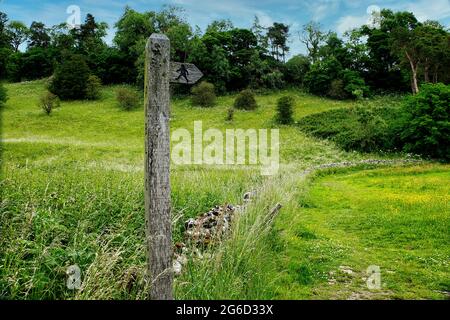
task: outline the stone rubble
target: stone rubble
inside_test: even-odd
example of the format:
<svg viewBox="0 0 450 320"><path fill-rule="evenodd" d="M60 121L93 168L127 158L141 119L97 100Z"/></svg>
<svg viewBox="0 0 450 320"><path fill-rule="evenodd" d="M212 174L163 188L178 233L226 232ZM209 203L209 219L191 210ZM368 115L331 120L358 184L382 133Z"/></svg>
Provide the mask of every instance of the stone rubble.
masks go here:
<svg viewBox="0 0 450 320"><path fill-rule="evenodd" d="M173 266L174 274L179 275L182 271L183 267L188 263L188 255L201 259L209 258L211 254L205 253L201 250L218 243L229 233L233 219L236 214L244 212L246 206L256 195L254 191L243 194L243 205L238 205L226 204L222 206L216 205L207 212L202 214L195 218L189 218L185 223L184 242L177 242L174 247Z"/></svg>

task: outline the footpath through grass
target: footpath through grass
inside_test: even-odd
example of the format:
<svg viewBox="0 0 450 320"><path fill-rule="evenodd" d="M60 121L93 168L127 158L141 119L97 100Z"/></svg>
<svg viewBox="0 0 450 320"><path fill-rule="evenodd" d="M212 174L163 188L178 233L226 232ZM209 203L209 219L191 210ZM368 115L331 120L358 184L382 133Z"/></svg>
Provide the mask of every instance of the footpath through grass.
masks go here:
<svg viewBox="0 0 450 320"><path fill-rule="evenodd" d="M279 245L283 247L279 255L279 298L300 299L443 299L448 298L450 287L449 276L450 244L450 199L448 184L450 177L449 166L431 165L410 166L374 169L341 169L319 173L305 188L298 198L298 215L281 215L275 226L280 235ZM369 290L366 283L368 276L366 270L371 264L381 268L381 289Z"/></svg>
<svg viewBox="0 0 450 320"><path fill-rule="evenodd" d="M115 101L115 87L104 87L100 101L81 101L65 102L48 118L37 106L38 98L44 91L44 81L5 85L10 98L2 111L2 137L0 227L0 299L142 299L147 297L147 287L144 278L145 267L143 193L144 123L143 107L129 112L120 110ZM302 173L305 168L326 163L370 158L382 156L342 151L332 143L309 137L294 126L280 126L280 147L281 167L278 175L267 178L261 177L259 168L226 168L207 166L173 166L171 170L174 240L181 240L184 221L218 204L228 203L239 204L244 192L258 188L258 197L250 206L247 213L237 221L228 241L211 251L208 258L192 261L175 284L176 297L190 299L256 299L326 297L339 297L330 286L328 294L311 294L315 290L321 290L323 277L316 278L317 270L324 274L341 264L347 251L338 249L349 245L344 236L334 239L329 233L324 236L329 254L321 253L315 261L303 238L298 243L291 228L312 228L304 219L306 211L303 199L308 186ZM259 108L253 112L236 111L234 122L225 122L227 110L233 103L234 95L220 97L216 107L205 109L193 107L187 98L172 101L171 129L185 128L192 132L194 121L203 121L203 127L223 130L230 128L254 129L275 127L273 120L277 98L288 93L296 97L294 119L335 108L352 106L354 102L337 102L312 96L293 90L257 96ZM64 284L67 266L78 264L82 271L83 288L79 291L69 291ZM269 210L277 202L284 204L274 229L265 219ZM437 285L420 293L414 293L414 297L429 297ZM372 263L383 267L391 261L380 258ZM351 266L356 270L365 265L364 261ZM417 236L428 242L429 232ZM318 203L332 199L329 193L325 195ZM322 241L319 231L313 230L314 236ZM317 210L314 216L320 217L324 212ZM359 222L352 227L356 229L363 227ZM389 103L389 99L381 99L378 103ZM363 216L370 212L360 207ZM446 173L449 167L437 167ZM441 277L440 268L433 277ZM392 230L392 239L399 235ZM435 194L446 193L440 188ZM316 228L325 228L318 222ZM443 250L441 241L437 250ZM415 281L415 276L405 271Z"/></svg>

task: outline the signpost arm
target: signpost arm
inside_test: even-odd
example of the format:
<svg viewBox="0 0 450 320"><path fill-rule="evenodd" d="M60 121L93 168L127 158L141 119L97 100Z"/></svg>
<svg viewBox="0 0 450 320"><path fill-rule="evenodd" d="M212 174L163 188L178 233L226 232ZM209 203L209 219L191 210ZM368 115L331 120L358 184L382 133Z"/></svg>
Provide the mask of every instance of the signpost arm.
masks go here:
<svg viewBox="0 0 450 320"><path fill-rule="evenodd" d="M149 278L151 282L150 298L157 300L168 300L173 299L172 286L173 281L172 258L172 237L170 207L170 146L169 123L169 111L170 95L169 91L170 71L170 41L165 35L153 34L149 39L146 46L145 81L145 205L146 239Z"/></svg>

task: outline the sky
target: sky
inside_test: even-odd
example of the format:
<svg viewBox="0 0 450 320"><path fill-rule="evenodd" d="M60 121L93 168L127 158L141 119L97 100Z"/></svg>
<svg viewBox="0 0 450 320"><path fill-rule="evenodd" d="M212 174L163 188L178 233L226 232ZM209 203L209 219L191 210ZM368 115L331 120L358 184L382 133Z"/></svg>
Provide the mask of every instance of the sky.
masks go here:
<svg viewBox="0 0 450 320"><path fill-rule="evenodd" d="M110 45L114 36L114 23L120 18L126 5L140 12L146 11L159 10L165 5L174 5L183 7L185 18L192 26L198 25L203 31L211 21L219 19L230 19L236 27L250 28L256 14L263 26L268 26L275 22L282 22L290 26L290 55L301 53L305 53L305 49L299 40L298 33L303 25L309 21L313 20L321 23L324 29L334 31L341 35L348 30L365 24L369 19L371 11L381 8L387 8L397 11L406 11L413 12L420 21L430 20L438 20L445 26L450 27L450 0L417 0L413 1L399 0L134 0L128 1L104 0L0 0L0 11L5 12L11 20L19 20L30 26L32 21L40 21L49 26L65 22L72 15L73 11L67 9L71 6L77 6L81 12L82 21L87 13L93 14L97 21L107 22L111 29L105 39Z"/></svg>

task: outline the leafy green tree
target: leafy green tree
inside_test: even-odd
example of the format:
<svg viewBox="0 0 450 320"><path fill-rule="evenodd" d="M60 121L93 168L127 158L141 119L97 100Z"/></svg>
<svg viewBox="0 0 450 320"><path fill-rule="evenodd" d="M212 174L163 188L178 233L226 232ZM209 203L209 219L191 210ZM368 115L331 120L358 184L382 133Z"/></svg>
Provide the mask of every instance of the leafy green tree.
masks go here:
<svg viewBox="0 0 450 320"><path fill-rule="evenodd" d="M19 52L11 52L11 54L7 57L6 66L6 72L8 80L12 81L13 82L18 82L22 80L23 62L23 58L22 60L23 53Z"/></svg>
<svg viewBox="0 0 450 320"><path fill-rule="evenodd" d="M83 56L75 54L69 54L64 57L63 63L57 67L49 89L53 93L55 94L63 100L67 100L82 99L86 98L87 90L86 84L90 75L90 70Z"/></svg>
<svg viewBox="0 0 450 320"><path fill-rule="evenodd" d="M398 50L393 50L393 45L392 36L396 28L403 28L407 29L411 27L415 28L415 17L410 13L394 13L393 11L385 9L381 11L379 18L379 27L374 28L366 25L360 28L359 32L361 37L367 37L368 58L364 69L369 70L366 74L366 81L371 87L388 91L402 91L406 90L410 82L405 79L405 68L401 64L401 59L399 59L399 55L398 47L395 48ZM401 52L403 57L405 52Z"/></svg>
<svg viewBox="0 0 450 320"><path fill-rule="evenodd" d="M339 76L342 71L342 67L339 62L335 57L331 56L323 60L316 63L312 65L310 71L306 74L305 79L305 85L311 93L318 95L325 95L329 92L331 85L332 81L339 78Z"/></svg>
<svg viewBox="0 0 450 320"><path fill-rule="evenodd" d="M87 14L85 21L79 28L73 28L70 32L75 40L76 50L78 53L86 55L87 53L98 50L106 46L106 45L102 38L107 35L107 30L108 26L105 22L97 23L94 16L91 14Z"/></svg>
<svg viewBox="0 0 450 320"><path fill-rule="evenodd" d="M438 82L438 79L445 77L448 72L446 72L450 67L450 33L446 31L442 25L435 21L427 21L416 28L414 33L415 41L420 59L420 65L424 82Z"/></svg>
<svg viewBox="0 0 450 320"><path fill-rule="evenodd" d="M307 56L301 55L296 55L286 62L284 70L284 76L286 81L291 84L298 86L303 86L303 83L305 76L310 69L310 61Z"/></svg>
<svg viewBox="0 0 450 320"><path fill-rule="evenodd" d="M302 32L300 34L300 41L305 44L308 51L309 57L313 64L317 62L319 58L319 50L322 44L326 38L327 34L322 31L322 27L318 22L311 21L303 26Z"/></svg>
<svg viewBox="0 0 450 320"><path fill-rule="evenodd" d="M20 70L22 79L33 80L51 76L53 74L55 62L55 58L56 54L55 51L49 48L35 47L28 49L26 53L21 54L21 68Z"/></svg>
<svg viewBox="0 0 450 320"><path fill-rule="evenodd" d="M39 22L33 21L30 27L29 31L28 48L48 48L50 44L51 40L49 33L49 31L43 23Z"/></svg>
<svg viewBox="0 0 450 320"><path fill-rule="evenodd" d="M8 18L6 14L6 13L0 11L0 48L9 48L10 46L10 35L7 31L7 28Z"/></svg>
<svg viewBox="0 0 450 320"><path fill-rule="evenodd" d="M136 79L130 79L129 82L136 82L143 88L144 77L145 47L147 40L151 34L156 32L163 33L168 33L171 29L176 31L175 26L186 23L180 16L182 12L181 8L170 6L165 8L159 12L152 11L140 13L127 6L123 15L115 25L117 31L114 40L119 49L128 59L134 63L136 72ZM179 49L184 50L186 46ZM173 50L176 52L177 48Z"/></svg>
<svg viewBox="0 0 450 320"><path fill-rule="evenodd" d="M255 15L251 30L257 39L258 47L260 54L267 54L269 45L268 41L269 41L267 34L268 33L265 33L266 28L263 27L260 23L259 17Z"/></svg>
<svg viewBox="0 0 450 320"><path fill-rule="evenodd" d="M193 35L192 29L189 24L185 23L180 23L169 28L166 34L171 42L171 56L173 60L178 61L182 61L182 62L186 61L189 52L191 48L191 39Z"/></svg>
<svg viewBox="0 0 450 320"><path fill-rule="evenodd" d="M19 46L27 40L29 32L29 29L22 22L18 21L10 21L7 27L7 31L9 34L11 44L15 52L19 51Z"/></svg>
<svg viewBox="0 0 450 320"><path fill-rule="evenodd" d="M289 36L289 26L282 23L275 22L272 26L268 28L267 36L269 40L271 48L271 52L273 57L280 61L285 61L286 54L289 50L287 43Z"/></svg>
<svg viewBox="0 0 450 320"><path fill-rule="evenodd" d="M418 77L418 70L420 62L420 45L417 40L417 34L416 27L418 26L418 22L412 13L408 13L397 13L394 15L395 19L401 21L393 28L390 39L391 51L402 61L410 66L412 91L415 95L419 90Z"/></svg>
<svg viewBox="0 0 450 320"><path fill-rule="evenodd" d="M450 85L438 84L424 84L418 94L409 98L405 104L404 109L405 117L401 131L401 139L404 144L404 151L411 152L437 158L448 160L450 159L450 146L448 142L450 139Z"/></svg>

